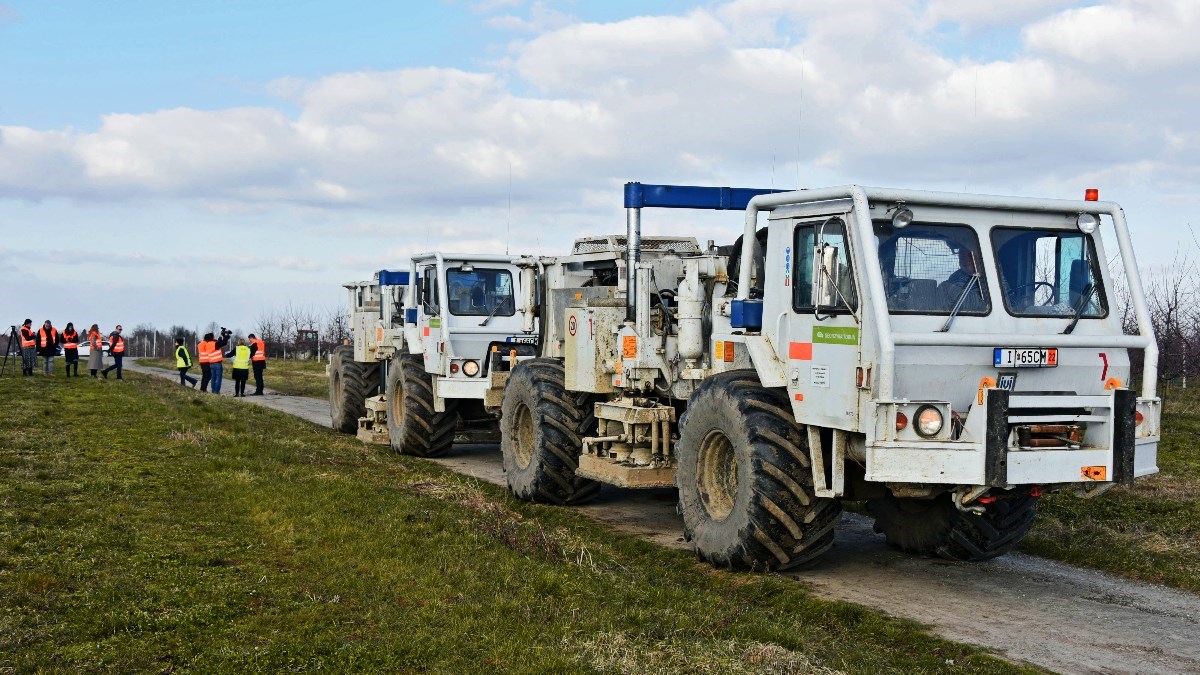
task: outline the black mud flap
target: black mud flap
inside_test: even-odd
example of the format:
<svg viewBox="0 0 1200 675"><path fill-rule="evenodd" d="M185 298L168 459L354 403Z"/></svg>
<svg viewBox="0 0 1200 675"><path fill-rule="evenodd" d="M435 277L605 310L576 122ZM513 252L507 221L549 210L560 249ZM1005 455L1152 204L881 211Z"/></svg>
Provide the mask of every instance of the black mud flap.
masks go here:
<svg viewBox="0 0 1200 675"><path fill-rule="evenodd" d="M1136 392L1129 389L1119 389L1114 392L1114 423L1112 443L1113 481L1122 484L1131 484L1134 480L1135 469L1136 433Z"/></svg>
<svg viewBox="0 0 1200 675"><path fill-rule="evenodd" d="M985 484L994 487L1002 487L1007 485L1007 445L1009 434L1008 416L1009 404L1009 391L1000 389L988 389L986 401L985 460Z"/></svg>

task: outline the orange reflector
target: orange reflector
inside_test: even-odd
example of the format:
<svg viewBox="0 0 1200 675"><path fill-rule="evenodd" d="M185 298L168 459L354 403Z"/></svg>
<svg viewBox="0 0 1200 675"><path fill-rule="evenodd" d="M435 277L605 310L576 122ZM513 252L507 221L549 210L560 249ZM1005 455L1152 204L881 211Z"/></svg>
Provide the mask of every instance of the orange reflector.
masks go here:
<svg viewBox="0 0 1200 675"><path fill-rule="evenodd" d="M864 368L860 366L856 368L856 385L859 389L863 386L864 378Z"/></svg>
<svg viewBox="0 0 1200 675"><path fill-rule="evenodd" d="M977 501L982 504L991 504L996 502L997 498L993 496L987 496L983 497L980 497Z"/></svg>
<svg viewBox="0 0 1200 675"><path fill-rule="evenodd" d="M1102 465L1100 466L1085 466L1081 468L1081 476L1086 479L1103 481L1107 479L1107 467Z"/></svg>
<svg viewBox="0 0 1200 675"><path fill-rule="evenodd" d="M1105 390L1119 389L1123 388L1123 383L1121 379L1113 377L1107 380L1105 384Z"/></svg>
<svg viewBox="0 0 1200 675"><path fill-rule="evenodd" d="M1043 495L1043 491L1041 486L1035 486L1030 489L1029 494L1030 497L1037 498L1041 497Z"/></svg>
<svg viewBox="0 0 1200 675"><path fill-rule="evenodd" d="M734 362L734 343L730 341L726 341L724 344L724 349L723 360L726 362Z"/></svg>
<svg viewBox="0 0 1200 675"><path fill-rule="evenodd" d="M795 400L800 402L804 401L804 395L801 393L797 393L793 396Z"/></svg>
<svg viewBox="0 0 1200 675"><path fill-rule="evenodd" d="M908 419L906 415L902 412L897 412L896 421L896 428L898 432L906 428L908 424Z"/></svg>
<svg viewBox="0 0 1200 675"><path fill-rule="evenodd" d="M515 358L517 355L517 350L513 349L514 350L510 350L509 354L510 358Z"/></svg>
<svg viewBox="0 0 1200 675"><path fill-rule="evenodd" d="M492 345L491 350L493 352L498 352L498 345Z"/></svg>
<svg viewBox="0 0 1200 675"><path fill-rule="evenodd" d="M1135 411L1135 423L1140 426L1144 421L1144 414L1140 411Z"/></svg>
<svg viewBox="0 0 1200 675"><path fill-rule="evenodd" d="M1098 189L1094 188L1086 188L1085 191L1085 201L1098 201Z"/></svg>

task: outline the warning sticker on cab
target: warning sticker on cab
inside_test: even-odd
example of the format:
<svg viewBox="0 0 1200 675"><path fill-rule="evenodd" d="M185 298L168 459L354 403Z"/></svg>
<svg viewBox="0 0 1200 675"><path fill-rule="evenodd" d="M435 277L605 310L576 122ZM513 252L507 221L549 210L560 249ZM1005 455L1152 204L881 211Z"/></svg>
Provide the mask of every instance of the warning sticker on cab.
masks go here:
<svg viewBox="0 0 1200 675"><path fill-rule="evenodd" d="M637 354L637 337L632 335L627 335L622 337L622 352L623 358L636 358Z"/></svg>

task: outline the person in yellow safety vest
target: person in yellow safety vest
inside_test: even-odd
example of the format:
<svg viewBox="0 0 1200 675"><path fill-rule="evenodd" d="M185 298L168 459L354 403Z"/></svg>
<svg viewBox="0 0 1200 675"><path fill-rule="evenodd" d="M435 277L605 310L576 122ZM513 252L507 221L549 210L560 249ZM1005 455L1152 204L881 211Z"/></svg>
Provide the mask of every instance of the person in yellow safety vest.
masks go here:
<svg viewBox="0 0 1200 675"><path fill-rule="evenodd" d="M251 364L251 350L244 338L239 338L237 346L229 352L224 354L224 358L233 358L232 373L235 389L234 397L244 397Z"/></svg>
<svg viewBox="0 0 1200 675"><path fill-rule="evenodd" d="M265 370L267 357L264 341L256 337L255 334L249 334L249 344L251 352L251 362L256 388L252 395L259 396L264 394L263 374Z"/></svg>
<svg viewBox="0 0 1200 675"><path fill-rule="evenodd" d="M197 344L197 358L202 372L202 376L200 386L200 391L207 392L211 378L211 352L215 350L215 343L213 339L213 333L205 333L203 340Z"/></svg>
<svg viewBox="0 0 1200 675"><path fill-rule="evenodd" d="M181 337L175 339L176 349L175 347L176 366L179 373L180 380L180 384L184 386L190 385L193 389L196 387L198 380L188 375L188 371L192 365L192 360L189 352L184 343L184 339Z"/></svg>
<svg viewBox="0 0 1200 675"><path fill-rule="evenodd" d="M36 355L37 355L35 334L32 328L32 319L25 319L20 330L22 361L22 376L33 376L36 365Z"/></svg>

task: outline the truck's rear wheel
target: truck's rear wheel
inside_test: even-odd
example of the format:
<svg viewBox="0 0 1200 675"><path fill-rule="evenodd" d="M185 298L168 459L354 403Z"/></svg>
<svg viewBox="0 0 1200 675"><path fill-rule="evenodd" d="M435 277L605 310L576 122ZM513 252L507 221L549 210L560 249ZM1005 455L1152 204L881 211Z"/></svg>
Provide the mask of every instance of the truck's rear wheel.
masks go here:
<svg viewBox="0 0 1200 675"><path fill-rule="evenodd" d="M509 374L502 403L501 445L508 486L515 497L529 501L557 504L575 504L589 500L599 492L600 483L576 476L583 437L594 434L597 425L591 395L569 391L564 388L564 366L558 360L540 358L523 361Z"/></svg>
<svg viewBox="0 0 1200 675"><path fill-rule="evenodd" d="M332 427L340 432L352 434L357 432L359 418L366 416L365 399L372 393L378 376L378 364L369 364L356 362L353 357L353 348L348 345L340 345L331 353L329 369L329 391Z"/></svg>
<svg viewBox="0 0 1200 675"><path fill-rule="evenodd" d="M805 432L794 420L785 392L763 387L754 371L744 370L719 374L704 381L691 397L680 423L680 436L675 448L678 460L677 482L686 538L691 541L698 556L716 566L737 569L773 570L795 567L815 560L832 546L835 525L842 511L840 501L815 497Z"/></svg>
<svg viewBox="0 0 1200 675"><path fill-rule="evenodd" d="M454 401L446 401L446 411L435 412L432 378L425 370L421 355L402 354L393 358L389 365L386 386L388 406L387 422L390 444L393 449L402 454L424 457L434 457L445 453L452 445L458 422L458 416Z"/></svg>
<svg viewBox="0 0 1200 675"><path fill-rule="evenodd" d="M893 495L868 501L868 508L875 518L874 531L885 534L888 544L907 552L961 561L981 561L999 556L1015 548L1027 534L1036 516L1036 498L1023 493L994 495L998 500L987 505L984 514L964 513L956 508L949 493L944 493L933 499L897 498Z"/></svg>

